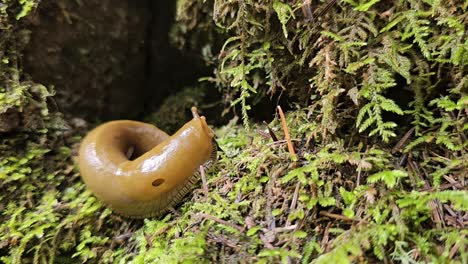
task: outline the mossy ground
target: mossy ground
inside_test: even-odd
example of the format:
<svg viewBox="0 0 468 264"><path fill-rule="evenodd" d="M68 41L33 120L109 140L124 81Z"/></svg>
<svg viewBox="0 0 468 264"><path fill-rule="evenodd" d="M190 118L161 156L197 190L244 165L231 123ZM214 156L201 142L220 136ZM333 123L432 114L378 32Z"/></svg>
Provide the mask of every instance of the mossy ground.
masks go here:
<svg viewBox="0 0 468 264"><path fill-rule="evenodd" d="M75 263L79 261L110 263L131 261L135 263L211 263L215 262L248 263L297 262L308 263L313 260L319 263L376 262L429 261L439 263L464 263L466 259L466 230L460 229L467 205L466 191L434 191L430 178L398 165L401 160L400 155L391 155L391 149L367 148L362 145L349 146L352 140L323 143L306 139L314 125L297 129L307 118L307 111L298 110L287 115L288 125L299 157L293 161L284 141L273 142L264 126L250 132L233 123L217 130L218 140L221 149L217 168L208 174L208 193L203 192L200 183L179 207L160 219L130 220L114 214L89 193L81 181L73 160L73 148L61 147L49 149L31 142L2 162L2 194L3 220L0 226L2 260L6 263L33 262L44 263ZM280 123L275 121L270 125L279 139L283 137ZM428 171L428 165L417 162L418 170ZM67 140L69 147L80 140L72 137Z"/></svg>
<svg viewBox="0 0 468 264"><path fill-rule="evenodd" d="M239 107L242 118L235 117L225 126L215 129L220 148L218 165L207 174L207 194L199 183L181 205L159 219L130 220L112 213L88 191L80 179L74 159L80 138L88 129L78 120L65 120L57 111L47 111L52 106L50 89L29 81L18 63L21 47L13 48L10 43L19 43L18 23L38 1L3 1L0 7L0 27L7 34L0 36L0 115L13 110L21 121L0 139L0 260L6 263L291 263L468 263L468 250L467 135L467 80L468 50L466 36L468 3L460 1L442 3L434 1L343 1L320 17L309 17L308 11L313 12L308 1L179 1L178 24L172 32L174 41L184 49L199 50L207 64L214 68L214 76L206 78L224 94L230 112ZM248 122L257 101L280 92L288 94L294 108L285 115L296 154L292 156L286 145L284 130L277 117L268 125L279 140L274 140L265 126ZM320 23L308 24L308 18Z"/></svg>

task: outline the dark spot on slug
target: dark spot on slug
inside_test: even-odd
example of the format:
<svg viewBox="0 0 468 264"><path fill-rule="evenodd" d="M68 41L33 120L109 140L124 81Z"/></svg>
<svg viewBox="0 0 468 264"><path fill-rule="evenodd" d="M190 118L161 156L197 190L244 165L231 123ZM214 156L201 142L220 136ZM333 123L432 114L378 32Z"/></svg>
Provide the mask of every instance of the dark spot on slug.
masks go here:
<svg viewBox="0 0 468 264"><path fill-rule="evenodd" d="M154 180L152 183L153 186L156 187L157 187L164 183L165 180L161 178Z"/></svg>

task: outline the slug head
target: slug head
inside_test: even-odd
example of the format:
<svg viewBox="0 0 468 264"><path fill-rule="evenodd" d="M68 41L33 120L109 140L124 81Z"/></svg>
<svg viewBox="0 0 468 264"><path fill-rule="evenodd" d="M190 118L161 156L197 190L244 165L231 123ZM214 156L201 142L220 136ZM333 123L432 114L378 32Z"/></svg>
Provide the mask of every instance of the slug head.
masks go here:
<svg viewBox="0 0 468 264"><path fill-rule="evenodd" d="M195 120L199 120L201 129L205 132L208 137L212 138L214 137L214 133L213 131L208 125L204 116L199 116L198 110L194 105L191 109L191 111L193 115L193 119Z"/></svg>

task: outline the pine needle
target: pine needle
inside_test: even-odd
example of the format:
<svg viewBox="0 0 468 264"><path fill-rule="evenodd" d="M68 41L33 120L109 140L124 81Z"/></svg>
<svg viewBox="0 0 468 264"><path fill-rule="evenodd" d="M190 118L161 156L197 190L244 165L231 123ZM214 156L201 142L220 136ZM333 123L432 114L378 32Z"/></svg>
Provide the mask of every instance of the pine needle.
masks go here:
<svg viewBox="0 0 468 264"><path fill-rule="evenodd" d="M279 106L277 106L277 107L280 117L282 125L285 135L285 140L287 141L288 151L290 152L292 161L296 161L297 159L294 148L292 144L288 128L287 126L285 117L281 107Z"/></svg>

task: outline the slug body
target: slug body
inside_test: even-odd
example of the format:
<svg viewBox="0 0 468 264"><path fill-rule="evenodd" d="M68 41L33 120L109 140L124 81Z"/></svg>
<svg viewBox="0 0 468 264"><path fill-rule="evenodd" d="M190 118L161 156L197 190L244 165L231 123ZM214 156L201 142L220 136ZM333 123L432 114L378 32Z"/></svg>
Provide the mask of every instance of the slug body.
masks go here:
<svg viewBox="0 0 468 264"><path fill-rule="evenodd" d="M196 180L200 166L210 164L216 156L216 145L213 132L208 126L204 117L199 117L194 111L194 118L186 124L171 136L152 125L140 122L127 120L113 121L100 125L89 133L84 139L80 147L78 163L83 180L89 189L101 200L118 213L133 218L141 218L161 215L170 207L179 202L191 189ZM132 156L137 158L132 160Z"/></svg>

